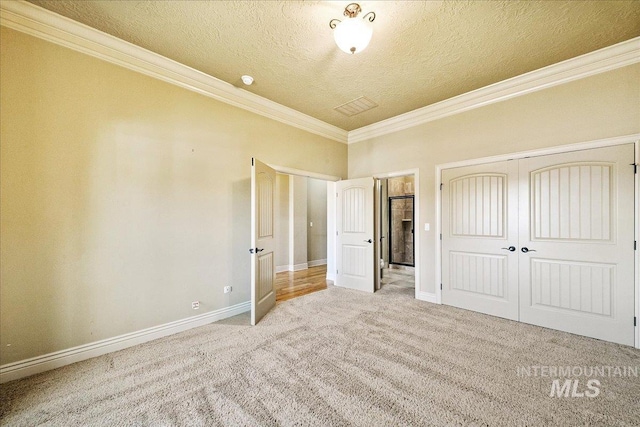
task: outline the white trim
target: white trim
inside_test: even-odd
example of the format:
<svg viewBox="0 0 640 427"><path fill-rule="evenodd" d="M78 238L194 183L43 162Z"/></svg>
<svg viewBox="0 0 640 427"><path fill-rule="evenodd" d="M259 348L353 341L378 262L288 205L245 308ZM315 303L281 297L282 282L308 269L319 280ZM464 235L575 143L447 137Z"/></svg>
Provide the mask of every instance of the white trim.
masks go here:
<svg viewBox="0 0 640 427"><path fill-rule="evenodd" d="M307 262L293 265L289 265L289 271L297 271L304 270L308 269L309 266Z"/></svg>
<svg viewBox="0 0 640 427"><path fill-rule="evenodd" d="M425 301L431 303L437 303L437 298L436 294L432 293L424 292L416 292L416 299L418 300Z"/></svg>
<svg viewBox="0 0 640 427"><path fill-rule="evenodd" d="M435 185L436 203L436 214L435 259L435 281L434 285L435 287L436 303L441 305L441 294L442 278L441 271L442 267L441 250L441 245L442 241L440 237L442 233L441 220L441 208L442 210L441 200L442 194L440 188L440 184L442 181L441 174L446 165L436 165Z"/></svg>
<svg viewBox="0 0 640 427"><path fill-rule="evenodd" d="M373 177L376 179L385 179L406 176L413 175L419 172L419 169L415 168L414 169L410 169L399 171L385 173L375 174Z"/></svg>
<svg viewBox="0 0 640 427"><path fill-rule="evenodd" d="M372 176L376 179L381 179L413 175L414 177L414 216L415 220L414 229L414 245L415 291L415 298L420 300L421 290L421 265L420 250L422 237L418 234L420 230L417 224L421 224L420 209L420 202L421 198L420 193L420 172L419 168L376 174ZM374 265L378 264L377 259Z"/></svg>
<svg viewBox="0 0 640 427"><path fill-rule="evenodd" d="M246 312L250 310L250 301L245 302L199 315L106 339L51 353L0 366L0 384L78 362L137 345L214 322Z"/></svg>
<svg viewBox="0 0 640 427"><path fill-rule="evenodd" d="M277 171L277 173L298 176L327 181L338 181L342 179L341 177L312 172L307 171L298 169L274 165L267 165Z"/></svg>
<svg viewBox="0 0 640 427"><path fill-rule="evenodd" d="M260 115L335 141L346 143L348 132L337 127L262 97L150 51L25 1L1 1L0 6L0 24L7 27L83 53L178 86Z"/></svg>
<svg viewBox="0 0 640 427"><path fill-rule="evenodd" d="M289 230L288 235L288 270L293 272L292 266L295 262L295 207L294 180L289 178L288 211L288 226Z"/></svg>
<svg viewBox="0 0 640 427"><path fill-rule="evenodd" d="M348 132L342 129L259 96L172 60L25 1L1 1L0 6L0 25L17 30L187 89L226 103L336 141L350 144L388 134L470 110L640 62L640 36L632 39L515 77Z"/></svg>
<svg viewBox="0 0 640 427"><path fill-rule="evenodd" d="M436 222L437 226L435 271L436 303L441 304L442 293L440 287L442 275L441 268L441 242L437 236L442 233L441 222L442 195L440 190L441 176L443 170L448 169L516 159L554 154L633 143L635 144L635 162L640 165L640 133L585 142L584 142L526 151L509 154L448 163L436 165L435 185L436 197ZM635 257L635 313L636 319L640 322L640 250L636 250ZM640 226L638 216L640 212L640 174L636 174L635 181L636 190L635 211L635 240L640 243ZM635 335L635 347L640 349L640 325L637 325Z"/></svg>
<svg viewBox="0 0 640 427"><path fill-rule="evenodd" d="M635 290L636 304L635 308L636 326L635 348L640 349L640 248L636 248L635 259ZM636 191L635 198L635 238L636 244L640 244L640 173L636 173L635 178L635 187ZM639 134L635 144L635 159L636 167L640 166L640 136Z"/></svg>
<svg viewBox="0 0 640 427"><path fill-rule="evenodd" d="M276 274L279 273L289 271L289 265L284 265L282 266L276 266L275 270Z"/></svg>
<svg viewBox="0 0 640 427"><path fill-rule="evenodd" d="M313 267L327 264L327 259L318 259L320 260L316 260L308 261L308 267Z"/></svg>
<svg viewBox="0 0 640 427"><path fill-rule="evenodd" d="M640 36L632 39L533 71L433 104L348 132L348 143L351 144L388 134L477 108L559 85L640 62Z"/></svg>
<svg viewBox="0 0 640 427"><path fill-rule="evenodd" d="M326 279L335 283L336 277L336 235L337 231L336 224L336 205L337 201L336 184L335 182L327 182L327 270Z"/></svg>
<svg viewBox="0 0 640 427"><path fill-rule="evenodd" d="M545 148L531 150L480 158L447 163L435 166L437 170L456 168L503 161L510 160L520 159L528 157L542 156L598 148L614 146L623 144L634 143L640 138L640 133L597 140L592 141L575 143Z"/></svg>
<svg viewBox="0 0 640 427"><path fill-rule="evenodd" d="M640 62L640 36L632 39L515 77L436 103L349 132L252 93L172 60L25 1L1 1L0 6L0 25L8 27L178 86L329 139L350 144L395 132L466 111Z"/></svg>

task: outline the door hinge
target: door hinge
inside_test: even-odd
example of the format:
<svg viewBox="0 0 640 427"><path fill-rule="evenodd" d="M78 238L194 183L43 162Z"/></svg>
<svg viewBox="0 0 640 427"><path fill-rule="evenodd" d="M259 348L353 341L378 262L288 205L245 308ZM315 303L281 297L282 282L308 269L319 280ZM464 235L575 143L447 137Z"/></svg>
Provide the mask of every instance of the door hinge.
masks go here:
<svg viewBox="0 0 640 427"><path fill-rule="evenodd" d="M442 192L443 187L443 183L440 183L440 189Z"/></svg>
<svg viewBox="0 0 640 427"><path fill-rule="evenodd" d="M442 235L440 232L439 239L442 240Z"/></svg>
<svg viewBox="0 0 640 427"><path fill-rule="evenodd" d="M336 197L339 197L338 192L336 192Z"/></svg>
<svg viewBox="0 0 640 427"><path fill-rule="evenodd" d="M440 290L443 290L443 286L441 282L440 286Z"/></svg>
<svg viewBox="0 0 640 427"><path fill-rule="evenodd" d="M634 167L634 174L637 174L637 168L638 164L636 163L631 163L633 164L629 164Z"/></svg>
<svg viewBox="0 0 640 427"><path fill-rule="evenodd" d="M338 272L340 271L336 270L336 274L340 273Z"/></svg>
<svg viewBox="0 0 640 427"><path fill-rule="evenodd" d="M637 241L634 240L634 250L637 250Z"/></svg>
<svg viewBox="0 0 640 427"><path fill-rule="evenodd" d="M637 319L634 315L634 327L637 326Z"/></svg>
<svg viewBox="0 0 640 427"><path fill-rule="evenodd" d="M253 167L254 165L254 158L252 158L251 163Z"/></svg>
<svg viewBox="0 0 640 427"><path fill-rule="evenodd" d="M338 236L338 231L336 231L336 236Z"/></svg>

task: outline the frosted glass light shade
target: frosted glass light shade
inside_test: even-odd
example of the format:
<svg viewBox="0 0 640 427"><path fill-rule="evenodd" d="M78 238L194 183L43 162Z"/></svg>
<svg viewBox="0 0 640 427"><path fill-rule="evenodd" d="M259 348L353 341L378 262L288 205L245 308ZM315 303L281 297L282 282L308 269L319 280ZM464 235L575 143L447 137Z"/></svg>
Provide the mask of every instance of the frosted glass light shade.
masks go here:
<svg viewBox="0 0 640 427"><path fill-rule="evenodd" d="M368 46L372 36L372 27L369 21L365 19L355 17L346 19L338 24L337 25L334 31L334 38L337 45L344 52L352 54L361 52L363 50Z"/></svg>

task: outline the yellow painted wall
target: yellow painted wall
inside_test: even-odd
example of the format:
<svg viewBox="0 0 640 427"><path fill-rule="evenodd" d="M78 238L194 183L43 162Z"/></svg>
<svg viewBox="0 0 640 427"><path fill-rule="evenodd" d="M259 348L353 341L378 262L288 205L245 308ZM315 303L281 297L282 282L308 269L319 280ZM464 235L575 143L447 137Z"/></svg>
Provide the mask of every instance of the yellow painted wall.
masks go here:
<svg viewBox="0 0 640 427"><path fill-rule="evenodd" d="M420 242L421 292L435 293L436 201L436 165L452 162L626 135L640 133L640 63L463 113L424 124L413 128L349 145L349 178L355 178L415 168L420 170L420 217L416 222L416 237ZM431 223L431 231L424 231L424 223Z"/></svg>
<svg viewBox="0 0 640 427"><path fill-rule="evenodd" d="M150 327L249 300L249 256L250 158L254 156L268 163L343 177L347 176L347 150L349 178L415 168L420 168L420 213L417 228L421 246L422 292L435 291L435 168L437 164L635 133L640 133L640 65L634 65L425 124L409 129L347 146L12 30L1 28L0 43L0 365ZM189 307L195 299L202 303L198 312ZM234 286L232 294L222 294L225 284ZM422 231L424 222L432 223L431 232Z"/></svg>
<svg viewBox="0 0 640 427"><path fill-rule="evenodd" d="M4 27L0 35L1 126L0 143L1 220L0 225L0 365L213 311L249 300L250 162L252 156L273 164L342 177L347 173L347 145L326 139ZM200 311L191 310L191 301L200 300ZM233 293L222 294L225 285L233 285Z"/></svg>

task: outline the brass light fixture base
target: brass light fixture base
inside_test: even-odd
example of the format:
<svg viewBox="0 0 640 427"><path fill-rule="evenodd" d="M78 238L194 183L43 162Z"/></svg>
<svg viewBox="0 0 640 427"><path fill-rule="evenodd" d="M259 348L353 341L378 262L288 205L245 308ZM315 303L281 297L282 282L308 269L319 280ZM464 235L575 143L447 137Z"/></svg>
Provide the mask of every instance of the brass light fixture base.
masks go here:
<svg viewBox="0 0 640 427"><path fill-rule="evenodd" d="M357 3L351 3L346 6L343 15L349 18L355 18L362 11L361 6ZM364 15L363 19L367 19L369 22L373 22L376 16L374 12L369 12ZM332 19L329 24L331 29L335 29L338 23L342 22L337 19Z"/></svg>
<svg viewBox="0 0 640 427"><path fill-rule="evenodd" d="M348 5L345 8L343 15L352 18L356 17L362 10L359 4L357 3L352 3Z"/></svg>

